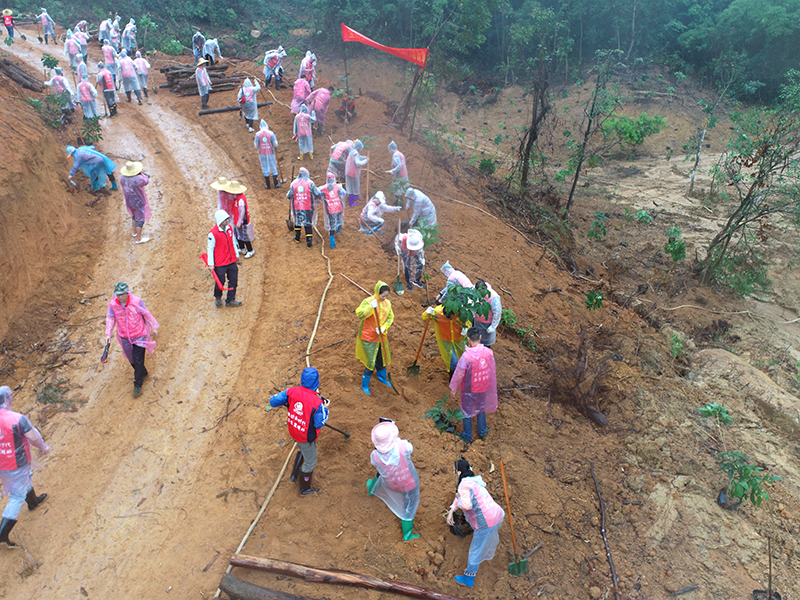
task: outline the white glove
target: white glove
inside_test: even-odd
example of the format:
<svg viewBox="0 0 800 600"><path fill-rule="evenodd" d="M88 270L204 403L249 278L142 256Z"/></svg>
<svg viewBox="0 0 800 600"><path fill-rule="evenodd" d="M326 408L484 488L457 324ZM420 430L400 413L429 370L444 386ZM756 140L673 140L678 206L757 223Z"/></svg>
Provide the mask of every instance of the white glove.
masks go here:
<svg viewBox="0 0 800 600"><path fill-rule="evenodd" d="M466 328L462 328L461 331L461 336L466 336L468 331L468 329Z"/></svg>
<svg viewBox="0 0 800 600"><path fill-rule="evenodd" d="M376 328L376 332L378 335L385 334L386 332L386 327L384 326L380 327L378 327Z"/></svg>
<svg viewBox="0 0 800 600"><path fill-rule="evenodd" d="M370 304L373 309L376 309L378 306L378 302L375 298L371 299Z"/></svg>
<svg viewBox="0 0 800 600"><path fill-rule="evenodd" d="M486 334L491 334L495 332L496 331L496 327L492 326L488 326L486 332L488 333Z"/></svg>
<svg viewBox="0 0 800 600"><path fill-rule="evenodd" d="M433 307L429 306L426 310L425 312L430 315L434 315L435 314L435 310Z"/></svg>

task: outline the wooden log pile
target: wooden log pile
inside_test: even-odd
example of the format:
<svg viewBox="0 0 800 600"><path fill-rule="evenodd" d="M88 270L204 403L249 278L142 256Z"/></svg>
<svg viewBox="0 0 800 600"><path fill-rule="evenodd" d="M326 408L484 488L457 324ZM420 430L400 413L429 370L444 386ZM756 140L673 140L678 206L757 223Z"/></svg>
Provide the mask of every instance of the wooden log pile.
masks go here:
<svg viewBox="0 0 800 600"><path fill-rule="evenodd" d="M169 89L180 96L199 95L195 75L195 67L191 65L169 65L159 69L167 77L167 83L158 87ZM206 67L211 83L211 93L238 89L246 75L236 75L226 76L225 71L229 68L228 64Z"/></svg>
<svg viewBox="0 0 800 600"><path fill-rule="evenodd" d="M43 82L33 77L8 59L4 58L0 63L0 71L14 81L27 89L31 90L38 93L42 92L44 88Z"/></svg>

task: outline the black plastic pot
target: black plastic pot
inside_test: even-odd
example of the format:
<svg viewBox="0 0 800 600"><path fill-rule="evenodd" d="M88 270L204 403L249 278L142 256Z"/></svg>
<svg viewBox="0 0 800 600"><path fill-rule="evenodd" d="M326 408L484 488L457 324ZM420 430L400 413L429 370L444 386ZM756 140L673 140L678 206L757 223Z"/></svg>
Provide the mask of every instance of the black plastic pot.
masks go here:
<svg viewBox="0 0 800 600"><path fill-rule="evenodd" d="M716 501L719 506L726 510L732 511L737 509L741 505L741 500L735 501L734 503L733 499L729 499L726 494L724 488L720 490L720 491Z"/></svg>
<svg viewBox="0 0 800 600"><path fill-rule="evenodd" d="M778 592L773 590L770 596L767 590L753 590L753 600L782 600L781 596Z"/></svg>

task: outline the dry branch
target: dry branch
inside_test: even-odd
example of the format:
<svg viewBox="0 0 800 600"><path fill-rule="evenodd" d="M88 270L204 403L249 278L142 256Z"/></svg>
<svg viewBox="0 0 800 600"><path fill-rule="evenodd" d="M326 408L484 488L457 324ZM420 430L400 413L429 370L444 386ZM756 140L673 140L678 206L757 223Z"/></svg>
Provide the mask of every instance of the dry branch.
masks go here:
<svg viewBox="0 0 800 600"><path fill-rule="evenodd" d="M463 599L429 590L410 584L385 580L341 570L323 569L283 561L236 554L231 559L231 565L241 567L251 568L300 578L312 582L354 586L399 594L429 600L463 600Z"/></svg>
<svg viewBox="0 0 800 600"><path fill-rule="evenodd" d="M315 600L307 596L303 596L270 589L245 582L230 574L225 574L220 584L220 590L225 593L233 600Z"/></svg>
<svg viewBox="0 0 800 600"><path fill-rule="evenodd" d="M601 532L605 547L607 559L610 567L612 579L613 588L616 600L620 600L618 580L613 562L610 549L607 538L605 523L606 523L606 519L604 503L594 471L593 463L590 461L590 467L591 473L595 486L601 511Z"/></svg>

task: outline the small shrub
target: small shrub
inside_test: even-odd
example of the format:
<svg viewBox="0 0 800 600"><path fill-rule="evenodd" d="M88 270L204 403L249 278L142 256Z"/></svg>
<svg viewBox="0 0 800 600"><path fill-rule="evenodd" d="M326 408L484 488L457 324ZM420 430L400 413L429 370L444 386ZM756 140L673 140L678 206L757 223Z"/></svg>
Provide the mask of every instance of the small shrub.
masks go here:
<svg viewBox="0 0 800 600"><path fill-rule="evenodd" d="M604 298L602 293L597 291L593 290L587 293L585 303L587 309L592 310L596 310L601 308Z"/></svg>
<svg viewBox="0 0 800 600"><path fill-rule="evenodd" d="M652 223L653 219L649 211L643 209L636 212L634 216L636 221L642 224L648 224Z"/></svg>
<svg viewBox="0 0 800 600"><path fill-rule="evenodd" d="M733 420L725 407L715 402L698 409L698 411L703 418L714 418L722 425L729 425L733 423Z"/></svg>
<svg viewBox="0 0 800 600"><path fill-rule="evenodd" d="M449 395L448 394L432 408L425 412L424 418L429 418L433 420L434 426L441 436L447 433L453 435L454 447L457 453L458 442L462 439L458 431L458 423L466 417L460 408L450 409L445 409L444 405Z"/></svg>
<svg viewBox="0 0 800 600"><path fill-rule="evenodd" d="M480 162L478 168L481 173L487 176L490 176L494 174L496 169L496 163L493 159L489 158L483 158Z"/></svg>
<svg viewBox="0 0 800 600"><path fill-rule="evenodd" d="M725 472L729 479L729 483L727 488L728 496L750 501L755 506L759 506L765 500L769 500L769 497L762 487L766 485L771 485L782 479L764 472L763 469L749 462L749 457L740 452L732 451L726 451L718 455L720 466L719 471Z"/></svg>
<svg viewBox="0 0 800 600"><path fill-rule="evenodd" d="M81 135L84 145L93 145L102 140L103 138L102 129L100 125L100 117L93 117L95 118L84 119L81 131Z"/></svg>
<svg viewBox="0 0 800 600"><path fill-rule="evenodd" d="M673 226L668 229L667 233L668 241L664 248L665 253L671 256L673 264L678 262L684 259L686 255L685 241L681 237L682 234L680 228L676 226Z"/></svg>
<svg viewBox="0 0 800 600"><path fill-rule="evenodd" d="M54 68L58 67L59 63L58 59L52 55L48 53L43 53L42 58L41 56L41 61L45 69L50 70L54 69Z"/></svg>
<svg viewBox="0 0 800 600"><path fill-rule="evenodd" d="M606 236L607 232L605 225L608 219L608 214L599 211L594 214L592 226L587 235L588 239L593 239L600 242Z"/></svg>
<svg viewBox="0 0 800 600"><path fill-rule="evenodd" d="M520 345L535 351L537 350L536 344L532 336L534 332L533 328L527 328L520 325L517 317L511 309L503 309L501 315L500 323L515 333L518 337L520 341Z"/></svg>
<svg viewBox="0 0 800 600"><path fill-rule="evenodd" d="M473 287L464 287L459 284L456 284L448 288L442 303L445 312L456 315L462 323L467 323L473 319L473 313L477 314L483 317L487 317L491 309L489 302L483 296L481 292Z"/></svg>
<svg viewBox="0 0 800 600"><path fill-rule="evenodd" d="M419 223L413 228L421 233L423 239L424 247L428 248L439 241L438 238L440 234L438 222L436 225L430 226L426 225L424 219L421 219Z"/></svg>
<svg viewBox="0 0 800 600"><path fill-rule="evenodd" d="M8 46L10 47L14 42L14 38L8 37L7 36L4 40L4 43Z"/></svg>
<svg viewBox="0 0 800 600"><path fill-rule="evenodd" d="M677 333L672 336L670 346L670 351L673 359L680 359L683 355L684 350L685 346L685 339Z"/></svg>
<svg viewBox="0 0 800 600"><path fill-rule="evenodd" d="M185 48L181 42L175 39L171 39L165 43L162 47L162 52L165 54L175 56L182 54Z"/></svg>

